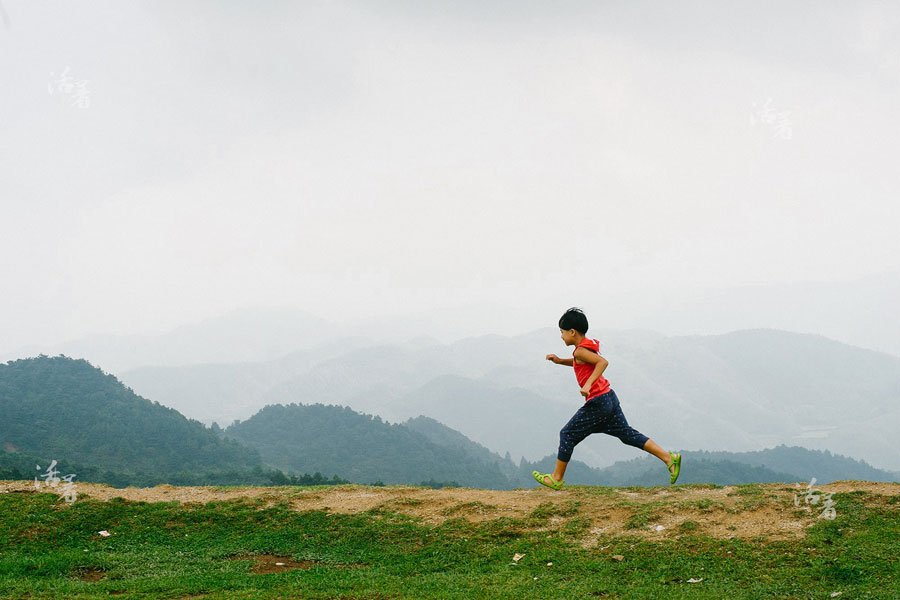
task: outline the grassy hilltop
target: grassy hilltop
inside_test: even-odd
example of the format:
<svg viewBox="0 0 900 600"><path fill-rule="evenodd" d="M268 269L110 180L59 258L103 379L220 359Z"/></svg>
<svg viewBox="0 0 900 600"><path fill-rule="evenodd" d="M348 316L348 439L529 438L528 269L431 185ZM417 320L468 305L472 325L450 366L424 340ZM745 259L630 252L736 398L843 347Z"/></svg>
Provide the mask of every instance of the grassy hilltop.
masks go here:
<svg viewBox="0 0 900 600"><path fill-rule="evenodd" d="M75 503L66 503L56 490L19 481L0 481L0 598L292 598L525 599L566 598L675 599L860 598L895 600L900 596L900 484L842 481L816 487L817 504L806 504L801 486L781 483L720 486L711 484L621 488L577 486L558 492L541 487L508 491L455 488L336 486L306 487L197 487L113 488L107 485L78 483ZM825 493L832 493L834 520L821 518Z"/></svg>

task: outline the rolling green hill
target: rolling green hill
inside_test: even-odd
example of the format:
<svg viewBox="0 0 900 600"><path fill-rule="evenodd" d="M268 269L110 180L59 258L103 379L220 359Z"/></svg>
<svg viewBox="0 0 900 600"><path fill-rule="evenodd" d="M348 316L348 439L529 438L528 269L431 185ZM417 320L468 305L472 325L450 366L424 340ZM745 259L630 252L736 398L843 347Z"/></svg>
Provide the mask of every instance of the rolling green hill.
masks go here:
<svg viewBox="0 0 900 600"><path fill-rule="evenodd" d="M0 364L0 447L7 454L6 463L37 460L42 467L54 458L62 465L72 465L140 477L170 477L202 473L248 472L263 467L258 453L234 441L222 439L200 422L188 419L175 410L138 396L114 377L103 372L86 361L61 356L52 357L42 356Z"/></svg>
<svg viewBox="0 0 900 600"><path fill-rule="evenodd" d="M599 337L610 363L606 373L631 425L666 447L750 451L788 444L860 458L881 469L900 470L891 440L900 426L900 357L860 348L816 335L771 329L747 329L723 334L666 336L649 330L590 329L589 337ZM543 359L551 351L567 356L554 327L510 337L491 335L467 338L448 344L391 343L365 346L358 340L341 340L347 347L325 346L262 363L199 365L170 368L152 367L122 373L123 381L145 395L204 422L225 424L248 418L266 404L319 403L344 406L397 423L425 414L497 453L538 460L556 445L556 433L582 402L571 368L554 365ZM579 458L590 464L606 466L631 457L633 451L614 440L590 439L579 449ZM355 377L346 378L347 365L352 363Z"/></svg>
<svg viewBox="0 0 900 600"><path fill-rule="evenodd" d="M211 428L137 395L112 376L82 360L42 356L0 364L0 478L32 479L56 459L60 474L76 473L76 481L103 481L114 485L193 484L282 484L314 481L321 483L343 480L359 483L454 485L499 489L535 486L531 470L551 471L556 457L551 454L535 462L505 458L433 419L419 416L402 424L389 424L381 419L339 406L287 404L269 405L244 422L237 421L226 429ZM684 451L684 467L678 483L712 483L724 485L758 482L802 482L815 477L820 485L837 479L898 480L897 474L875 469L866 463L825 451L783 446L752 452L718 452ZM574 459L565 477L570 484L631 486L668 484L668 473L659 459L638 452L635 457L598 470ZM339 477L328 481L320 472Z"/></svg>
<svg viewBox="0 0 900 600"><path fill-rule="evenodd" d="M308 472L315 470L339 473L343 477L358 483L370 483L377 480L386 484L419 483L426 481L453 482L468 486L507 488L510 483L495 461L482 460L458 447L436 444L423 434L402 425L383 422L380 418L358 413L348 408L322 405L268 405L245 422L236 422L224 430L224 434L258 450L265 463L285 471Z"/></svg>

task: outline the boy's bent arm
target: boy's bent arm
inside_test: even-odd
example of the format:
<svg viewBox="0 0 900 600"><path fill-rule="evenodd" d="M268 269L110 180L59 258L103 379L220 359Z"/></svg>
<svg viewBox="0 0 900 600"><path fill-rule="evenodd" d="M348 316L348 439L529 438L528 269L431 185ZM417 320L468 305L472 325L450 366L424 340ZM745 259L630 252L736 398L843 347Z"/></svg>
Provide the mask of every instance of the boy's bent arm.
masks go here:
<svg viewBox="0 0 900 600"><path fill-rule="evenodd" d="M585 384L586 387L590 388L593 384L602 374L609 362L599 362L595 364L594 371L588 379Z"/></svg>
<svg viewBox="0 0 900 600"><path fill-rule="evenodd" d="M584 385L589 388L602 374L609 363L604 357L583 348L576 349L575 356L581 361L594 364L594 368L593 372Z"/></svg>
<svg viewBox="0 0 900 600"><path fill-rule="evenodd" d="M569 358L570 359L561 359L556 363L563 365L568 366L572 366L575 364L574 363L573 359Z"/></svg>

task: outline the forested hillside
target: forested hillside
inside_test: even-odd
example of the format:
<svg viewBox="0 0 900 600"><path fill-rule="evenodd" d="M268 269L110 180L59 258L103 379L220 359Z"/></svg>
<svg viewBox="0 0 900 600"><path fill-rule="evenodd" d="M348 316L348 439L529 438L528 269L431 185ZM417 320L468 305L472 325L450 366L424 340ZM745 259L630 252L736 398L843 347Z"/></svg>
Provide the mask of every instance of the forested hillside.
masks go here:
<svg viewBox="0 0 900 600"><path fill-rule="evenodd" d="M617 394L630 424L666 447L744 451L758 450L783 444L821 450L862 459L880 469L900 470L891 440L900 426L900 358L809 334L769 329L749 329L716 335L667 336L653 331L592 328L588 336L599 338L610 364L605 373ZM247 419L266 404L313 403L341 405L397 423L425 414L495 452L535 461L554 448L558 431L582 402L571 367L562 368L543 359L549 351L569 357L571 350L562 345L555 327L514 336L485 335L443 344L381 343L364 347L349 339L346 347L322 347L263 363L202 365L173 368L150 367L122 374L123 380L145 395L206 423L229 424L235 419ZM579 449L579 458L600 468L632 457L632 450L613 440L591 439ZM354 377L347 377L347 364L353 364Z"/></svg>
<svg viewBox="0 0 900 600"><path fill-rule="evenodd" d="M247 471L261 468L262 464L258 453L232 440L222 439L200 422L187 419L177 411L136 395L113 376L106 374L86 361L62 357L43 356L0 364L0 446L5 452L39 459L42 467L53 458L61 463L122 474L175 477L182 475Z"/></svg>
<svg viewBox="0 0 900 600"><path fill-rule="evenodd" d="M267 406L246 421L234 423L225 430L225 435L257 449L266 463L284 471L307 472L324 468L354 482L368 483L378 480L386 484L419 483L426 481L453 482L468 486L506 488L510 484L495 460L482 460L458 447L434 444L428 437L401 424L389 424L377 417L361 414L346 407L290 404Z"/></svg>
<svg viewBox="0 0 900 600"><path fill-rule="evenodd" d="M536 462L515 462L488 449L432 418L419 417L397 425L345 407L311 404L269 405L245 422L235 422L226 429L207 428L171 409L137 396L117 380L84 360L44 356L0 364L0 478L33 479L55 459L60 474L76 473L76 481L99 481L115 485L308 484L340 482L427 485L457 485L497 489L535 486L531 470L552 471L555 461L554 453ZM866 463L831 453L784 445L758 452L717 452L685 451L680 483L713 483L725 485L755 482L802 482L815 477L819 484L839 479L898 480L897 474L875 469ZM571 484L624 486L668 484L668 473L662 461L635 450L632 458L598 470L576 460L571 461L565 480Z"/></svg>

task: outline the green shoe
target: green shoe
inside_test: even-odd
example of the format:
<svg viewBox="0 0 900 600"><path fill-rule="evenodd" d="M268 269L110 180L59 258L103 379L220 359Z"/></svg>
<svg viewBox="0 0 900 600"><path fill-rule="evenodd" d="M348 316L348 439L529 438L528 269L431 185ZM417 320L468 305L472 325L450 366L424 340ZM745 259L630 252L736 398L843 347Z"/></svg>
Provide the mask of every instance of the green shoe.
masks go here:
<svg viewBox="0 0 900 600"><path fill-rule="evenodd" d="M561 489L564 484L564 480L557 481L553 478L551 474L543 474L535 470L532 474L536 481L541 484L551 488L557 490ZM549 479L552 483L546 483L544 480L545 477Z"/></svg>
<svg viewBox="0 0 900 600"><path fill-rule="evenodd" d="M670 484L674 484L677 479L679 475L680 470L681 454L677 454L670 452L670 456L672 461L668 467L675 466L674 472L670 471Z"/></svg>

